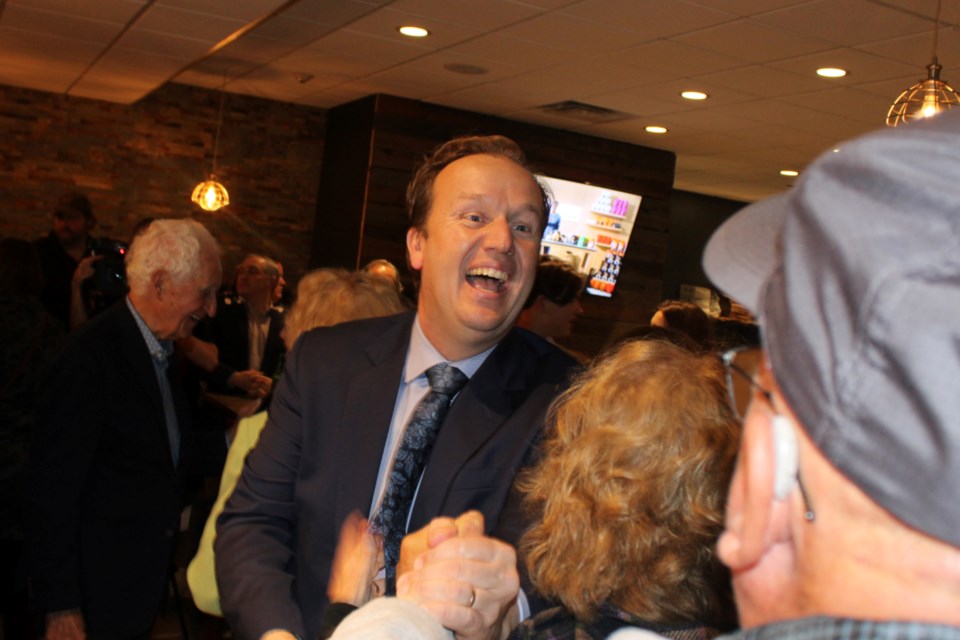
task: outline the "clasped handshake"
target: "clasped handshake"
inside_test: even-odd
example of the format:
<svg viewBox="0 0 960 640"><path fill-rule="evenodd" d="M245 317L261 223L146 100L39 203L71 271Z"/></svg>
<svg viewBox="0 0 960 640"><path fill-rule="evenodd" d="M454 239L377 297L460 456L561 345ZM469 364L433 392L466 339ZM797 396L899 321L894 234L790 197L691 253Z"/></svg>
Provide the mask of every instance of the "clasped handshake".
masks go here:
<svg viewBox="0 0 960 640"><path fill-rule="evenodd" d="M484 535L484 517L479 512L469 511L455 519L445 517L435 518L425 527L403 538L397 572L397 598L417 604L461 640L503 640L519 621L517 602L519 580L514 547L499 540ZM343 524L333 563L327 593L331 603L347 603L360 607L383 592L382 575L383 555L379 536L371 532L368 521L355 511Z"/></svg>

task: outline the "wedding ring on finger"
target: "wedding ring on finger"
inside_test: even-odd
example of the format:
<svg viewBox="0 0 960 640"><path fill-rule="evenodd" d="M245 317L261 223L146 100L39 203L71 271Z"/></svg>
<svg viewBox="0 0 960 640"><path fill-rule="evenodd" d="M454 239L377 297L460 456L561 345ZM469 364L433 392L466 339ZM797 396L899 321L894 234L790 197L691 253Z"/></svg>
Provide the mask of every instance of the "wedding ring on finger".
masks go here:
<svg viewBox="0 0 960 640"><path fill-rule="evenodd" d="M469 608L473 608L474 605L476 601L476 592L471 586L471 590L470 599L468 605Z"/></svg>

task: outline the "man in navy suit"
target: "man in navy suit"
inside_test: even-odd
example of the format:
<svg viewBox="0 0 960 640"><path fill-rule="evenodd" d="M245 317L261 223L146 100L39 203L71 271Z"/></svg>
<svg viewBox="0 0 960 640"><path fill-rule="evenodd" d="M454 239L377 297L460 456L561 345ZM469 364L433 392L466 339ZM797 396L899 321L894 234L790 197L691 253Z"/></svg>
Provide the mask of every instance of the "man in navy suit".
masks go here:
<svg viewBox="0 0 960 640"><path fill-rule="evenodd" d="M46 621L45 638L146 638L162 602L181 510L181 492L191 451L189 412L176 373L172 340L188 337L202 317L214 314L221 273L218 244L203 226L191 220L157 220L134 240L126 262L130 295L80 328L48 371L32 463L34 526L30 540L32 594Z"/></svg>
<svg viewBox="0 0 960 640"><path fill-rule="evenodd" d="M525 524L510 490L517 472L530 462L548 404L563 385L574 362L541 338L513 326L533 284L549 202L516 144L504 137L459 138L441 146L418 170L408 190L409 228L407 246L411 267L421 272L418 311L410 314L319 329L302 336L291 353L270 409L269 421L220 520L216 548L222 609L235 632L243 638L314 638L318 634L332 558L341 524L353 509L374 515L386 490L394 455L413 409L430 388L423 372L442 361L459 368L469 379L448 410L419 485L406 530L419 530L437 516L456 516L472 508L483 513L487 536L443 542L465 561L447 564L446 586L436 594L440 621L464 639L497 637L517 591L504 588L517 575L511 543Z"/></svg>
<svg viewBox="0 0 960 640"><path fill-rule="evenodd" d="M217 351L217 364L206 378L212 391L241 394L264 398L272 391L273 376L278 373L285 349L281 335L284 319L283 312L274 306L274 294L281 276L277 264L264 256L250 254L236 268L236 289L239 299L231 298L224 300L217 315L198 326L195 332L196 337L215 346Z"/></svg>

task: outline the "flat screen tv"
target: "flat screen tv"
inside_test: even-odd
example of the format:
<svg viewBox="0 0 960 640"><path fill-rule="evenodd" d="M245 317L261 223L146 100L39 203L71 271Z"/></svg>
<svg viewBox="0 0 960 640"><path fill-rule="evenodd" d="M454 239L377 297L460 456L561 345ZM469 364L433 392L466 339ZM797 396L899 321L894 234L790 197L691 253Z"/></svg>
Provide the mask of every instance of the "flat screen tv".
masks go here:
<svg viewBox="0 0 960 640"><path fill-rule="evenodd" d="M541 253L568 261L586 277L586 292L595 296L610 297L614 292L632 228L643 196L587 184L568 181L541 175L539 179L548 186L553 195L553 206L542 238Z"/></svg>

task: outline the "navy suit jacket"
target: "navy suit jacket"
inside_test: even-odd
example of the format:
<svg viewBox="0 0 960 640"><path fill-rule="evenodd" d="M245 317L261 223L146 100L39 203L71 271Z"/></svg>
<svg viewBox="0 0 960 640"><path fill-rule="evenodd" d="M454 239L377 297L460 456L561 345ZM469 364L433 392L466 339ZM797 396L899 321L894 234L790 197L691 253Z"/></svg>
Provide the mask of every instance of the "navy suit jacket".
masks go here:
<svg viewBox="0 0 960 640"><path fill-rule="evenodd" d="M51 366L45 378L32 463L33 532L28 542L34 600L41 612L82 608L88 630L131 636L148 631L163 600L181 506L181 495L191 447L190 415L177 376L177 363L170 361L167 370L181 433L179 463L174 467L158 382L147 346L126 304L122 300L80 328Z"/></svg>
<svg viewBox="0 0 960 640"><path fill-rule="evenodd" d="M228 388L227 381L234 372L249 370L249 326L246 305L240 301L225 302L218 304L218 312L214 317L205 319L194 332L197 337L214 344L218 347L218 367L205 377L213 390L223 392L240 393L237 389ZM272 377L278 370L285 347L280 335L284 325L284 315L279 309L273 308L267 311L271 321L269 327L259 370L268 377Z"/></svg>
<svg viewBox="0 0 960 640"><path fill-rule="evenodd" d="M268 629L286 628L305 638L316 637L326 600L326 585L341 524L352 510L369 511L409 343L413 313L317 329L301 337L289 357L258 444L248 457L237 487L220 518L215 546L217 575L223 611L239 638L257 638ZM458 395L440 430L411 515L410 532L420 528L439 515L456 516L470 508L483 512L488 533L514 544L525 523L518 501L510 494L515 474L531 461L546 409L577 363L529 331L513 330L504 338Z"/></svg>

